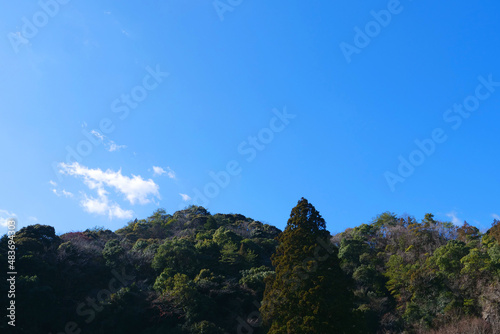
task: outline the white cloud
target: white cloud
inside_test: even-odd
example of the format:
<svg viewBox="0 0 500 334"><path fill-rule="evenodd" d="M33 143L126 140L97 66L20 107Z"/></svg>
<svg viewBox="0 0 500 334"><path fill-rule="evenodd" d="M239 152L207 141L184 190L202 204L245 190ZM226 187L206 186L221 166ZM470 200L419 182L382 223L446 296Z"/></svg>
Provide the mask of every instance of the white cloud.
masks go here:
<svg viewBox="0 0 500 334"><path fill-rule="evenodd" d="M102 140L104 140L105 136L100 133L99 132L95 130L91 130L91 133L99 139Z"/></svg>
<svg viewBox="0 0 500 334"><path fill-rule="evenodd" d="M453 211L446 214L447 217L451 218L451 222L455 225L460 225L464 222L462 220L458 218L456 211Z"/></svg>
<svg viewBox="0 0 500 334"><path fill-rule="evenodd" d="M491 217L497 220L500 220L500 216L499 215L494 213L495 214L490 215L493 216Z"/></svg>
<svg viewBox="0 0 500 334"><path fill-rule="evenodd" d="M67 191L63 189L62 192L63 195L67 197L73 197L73 194L72 193Z"/></svg>
<svg viewBox="0 0 500 334"><path fill-rule="evenodd" d="M96 199L92 197L89 198L86 194L85 199L81 201L81 204L87 212L101 215L105 215L108 211L108 203L99 199Z"/></svg>
<svg viewBox="0 0 500 334"><path fill-rule="evenodd" d="M157 166L153 166L153 175L155 176L159 176L166 173L166 171L162 168Z"/></svg>
<svg viewBox="0 0 500 334"><path fill-rule="evenodd" d="M82 177L84 182L90 189L95 190L101 195L108 194L105 190L106 186L110 187L122 195L133 205L137 203L142 204L146 204L151 202L151 197L155 197L160 198L159 187L152 179L144 180L141 176L133 175L130 177L122 175L121 169L115 172L109 169L105 171L98 169L90 169L75 162L71 164L61 163L60 173L77 177Z"/></svg>
<svg viewBox="0 0 500 334"><path fill-rule="evenodd" d="M115 218L124 219L129 219L133 217L134 211L123 209L120 205L109 198L107 188L111 188L123 196L129 203L133 205L137 203L142 204L150 203L155 197L160 199L159 187L152 179L145 180L140 176L133 175L130 177L122 175L121 170L115 171L109 169L105 171L98 168L91 169L76 162L71 164L60 163L60 173L83 179L84 184L90 189L97 193L97 197L90 196L83 192L83 197L80 202L80 204L86 212L101 215L106 215L111 219Z"/></svg>
<svg viewBox="0 0 500 334"><path fill-rule="evenodd" d="M50 179L49 184L50 184L55 187L56 185L57 187L57 183L51 180Z"/></svg>
<svg viewBox="0 0 500 334"><path fill-rule="evenodd" d="M120 149L128 147L125 145L119 145L115 143L116 142L110 140L109 142L105 144L109 152L119 151Z"/></svg>
<svg viewBox="0 0 500 334"><path fill-rule="evenodd" d="M120 145L116 144L113 140L107 140L105 135L102 134L96 130L91 130L91 133L96 137L103 142L106 149L110 152L114 152L127 147L126 145Z"/></svg>
<svg viewBox="0 0 500 334"><path fill-rule="evenodd" d="M167 176L172 179L175 179L176 178L176 174L172 169L171 170L169 166L168 168L167 166L168 170Z"/></svg>
<svg viewBox="0 0 500 334"><path fill-rule="evenodd" d="M118 218L121 219L131 219L133 216L133 211L129 210L124 210L118 205L116 204L110 207L109 215L111 220L113 216Z"/></svg>
<svg viewBox="0 0 500 334"><path fill-rule="evenodd" d="M59 197L63 196L68 197L72 197L74 196L73 193L70 192L63 189L61 192L59 191L55 188L54 189L53 187L52 192Z"/></svg>
<svg viewBox="0 0 500 334"><path fill-rule="evenodd" d="M163 169L162 167L154 166L153 167L153 176L160 176L164 174L167 174L168 177L172 179L175 179L176 177L176 173L169 167L167 167L167 170Z"/></svg>
<svg viewBox="0 0 500 334"><path fill-rule="evenodd" d="M28 219L30 222L38 222L38 218L33 216L29 216Z"/></svg>
<svg viewBox="0 0 500 334"><path fill-rule="evenodd" d="M16 218L17 216L15 213L0 209L0 226L4 227L8 227L8 223L12 218Z"/></svg>
<svg viewBox="0 0 500 334"><path fill-rule="evenodd" d="M191 200L191 197L189 195L180 193L179 194L185 202L186 201L187 201Z"/></svg>
<svg viewBox="0 0 500 334"><path fill-rule="evenodd" d="M84 194L84 199L80 203L86 212L102 215L107 215L111 219L115 218L124 219L131 219L133 216L133 211L129 210L125 210L121 208L118 204L109 200L105 193L100 193L98 198L90 197Z"/></svg>

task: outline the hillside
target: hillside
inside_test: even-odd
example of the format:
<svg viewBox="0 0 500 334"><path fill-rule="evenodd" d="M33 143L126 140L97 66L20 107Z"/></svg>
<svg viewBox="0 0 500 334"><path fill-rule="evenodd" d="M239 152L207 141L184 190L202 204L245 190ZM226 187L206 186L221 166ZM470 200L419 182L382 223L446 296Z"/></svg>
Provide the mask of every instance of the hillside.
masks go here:
<svg viewBox="0 0 500 334"><path fill-rule="evenodd" d="M19 230L15 238L17 248L16 261L18 274L16 285L16 331L23 333L268 333L269 323L263 322L259 310L265 291L269 296L271 283L275 281L277 239L283 232L276 228L238 214L211 214L202 207L193 206L170 215L160 209L145 219L132 221L126 226L114 232L103 228L96 228L58 235L52 226L32 225ZM346 332L359 333L422 333L434 330L438 333L472 333L474 328L481 329L476 333L498 333L500 329L500 222L495 220L490 230L484 234L466 223L461 227L437 221L429 214L420 222L410 217L399 217L390 213L382 213L371 222L329 237L336 256L332 266L338 265L349 281L346 286L353 298L349 310L353 323ZM5 234L0 241L0 260L7 264L8 238ZM313 278L316 270L307 269L310 274L303 281ZM2 280L2 291L8 291L8 281ZM4 305L8 299L2 295ZM288 225L286 232L294 229Z"/></svg>

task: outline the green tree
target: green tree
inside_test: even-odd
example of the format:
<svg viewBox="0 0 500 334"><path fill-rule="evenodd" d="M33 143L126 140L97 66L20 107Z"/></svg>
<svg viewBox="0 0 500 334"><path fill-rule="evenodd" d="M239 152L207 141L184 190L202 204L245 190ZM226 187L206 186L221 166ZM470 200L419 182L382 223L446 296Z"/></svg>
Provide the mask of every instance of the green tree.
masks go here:
<svg viewBox="0 0 500 334"><path fill-rule="evenodd" d="M269 334L314 333L353 333L353 326L352 317L353 297L350 288L350 281L340 268L338 256L338 250L330 241L330 235L326 228L325 222L319 213L306 199L302 198L292 212L285 231L278 237L279 245L272 258L272 262L276 273L267 280L261 311L265 325L270 327Z"/></svg>
<svg viewBox="0 0 500 334"><path fill-rule="evenodd" d="M196 249L191 241L185 238L174 238L172 239L167 239L163 244L159 246L158 250L152 262L152 268L158 272L162 271L166 268L170 268L176 273L181 273L189 275L193 275L199 271L198 266L198 254Z"/></svg>
<svg viewBox="0 0 500 334"><path fill-rule="evenodd" d="M125 251L118 240L115 239L111 239L113 240L110 240L106 243L102 253L103 256L106 261L106 265L114 268L119 266L121 257L124 255Z"/></svg>

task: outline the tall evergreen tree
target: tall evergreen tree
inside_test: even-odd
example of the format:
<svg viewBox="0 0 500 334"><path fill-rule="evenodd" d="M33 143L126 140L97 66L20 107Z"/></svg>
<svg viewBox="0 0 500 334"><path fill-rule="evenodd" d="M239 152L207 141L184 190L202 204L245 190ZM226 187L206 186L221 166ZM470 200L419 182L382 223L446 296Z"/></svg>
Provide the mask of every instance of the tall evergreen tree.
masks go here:
<svg viewBox="0 0 500 334"><path fill-rule="evenodd" d="M355 333L352 318L353 298L350 280L341 270L338 255L338 249L330 242L330 234L326 229L326 225L324 220L316 209L303 197L292 211L285 230L278 238L279 244L275 254L271 257L276 274L268 278L261 309L264 325L269 327L269 334L341 333Z"/></svg>

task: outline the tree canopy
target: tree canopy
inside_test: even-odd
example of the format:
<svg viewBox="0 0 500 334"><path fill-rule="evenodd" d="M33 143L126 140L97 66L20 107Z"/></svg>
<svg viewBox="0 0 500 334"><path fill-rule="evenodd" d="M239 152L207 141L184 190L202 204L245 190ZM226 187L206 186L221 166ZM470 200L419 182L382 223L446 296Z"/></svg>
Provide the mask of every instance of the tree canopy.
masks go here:
<svg viewBox="0 0 500 334"><path fill-rule="evenodd" d="M353 332L354 323L352 319L352 298L349 278L341 270L338 255L338 249L330 242L330 234L326 229L326 223L317 210L303 197L293 209L284 232L277 238L279 243L275 253L272 257L272 263L275 268L275 275L270 276L267 283L261 310L265 324L269 326L269 334L304 333L348 333Z"/></svg>
<svg viewBox="0 0 500 334"><path fill-rule="evenodd" d="M159 333L250 333L254 334L277 333L443 333L500 333L500 221L494 220L490 229L484 232L466 222L461 226L437 220L430 213L421 220L386 212L369 221L332 236L327 229L327 223L311 203L302 198L292 210L284 231L239 214L212 214L202 207L192 206L171 214L161 208L145 219L135 219L115 232L100 227L58 235L52 226L38 225L25 226L15 234L16 266L16 332L21 333L132 333L154 334ZM10 246L8 235L0 237L0 262L8 263ZM5 279L0 281L1 291L9 292L9 282ZM5 321L0 323L0 332L12 332ZM5 292L0 298L6 309L9 301Z"/></svg>

